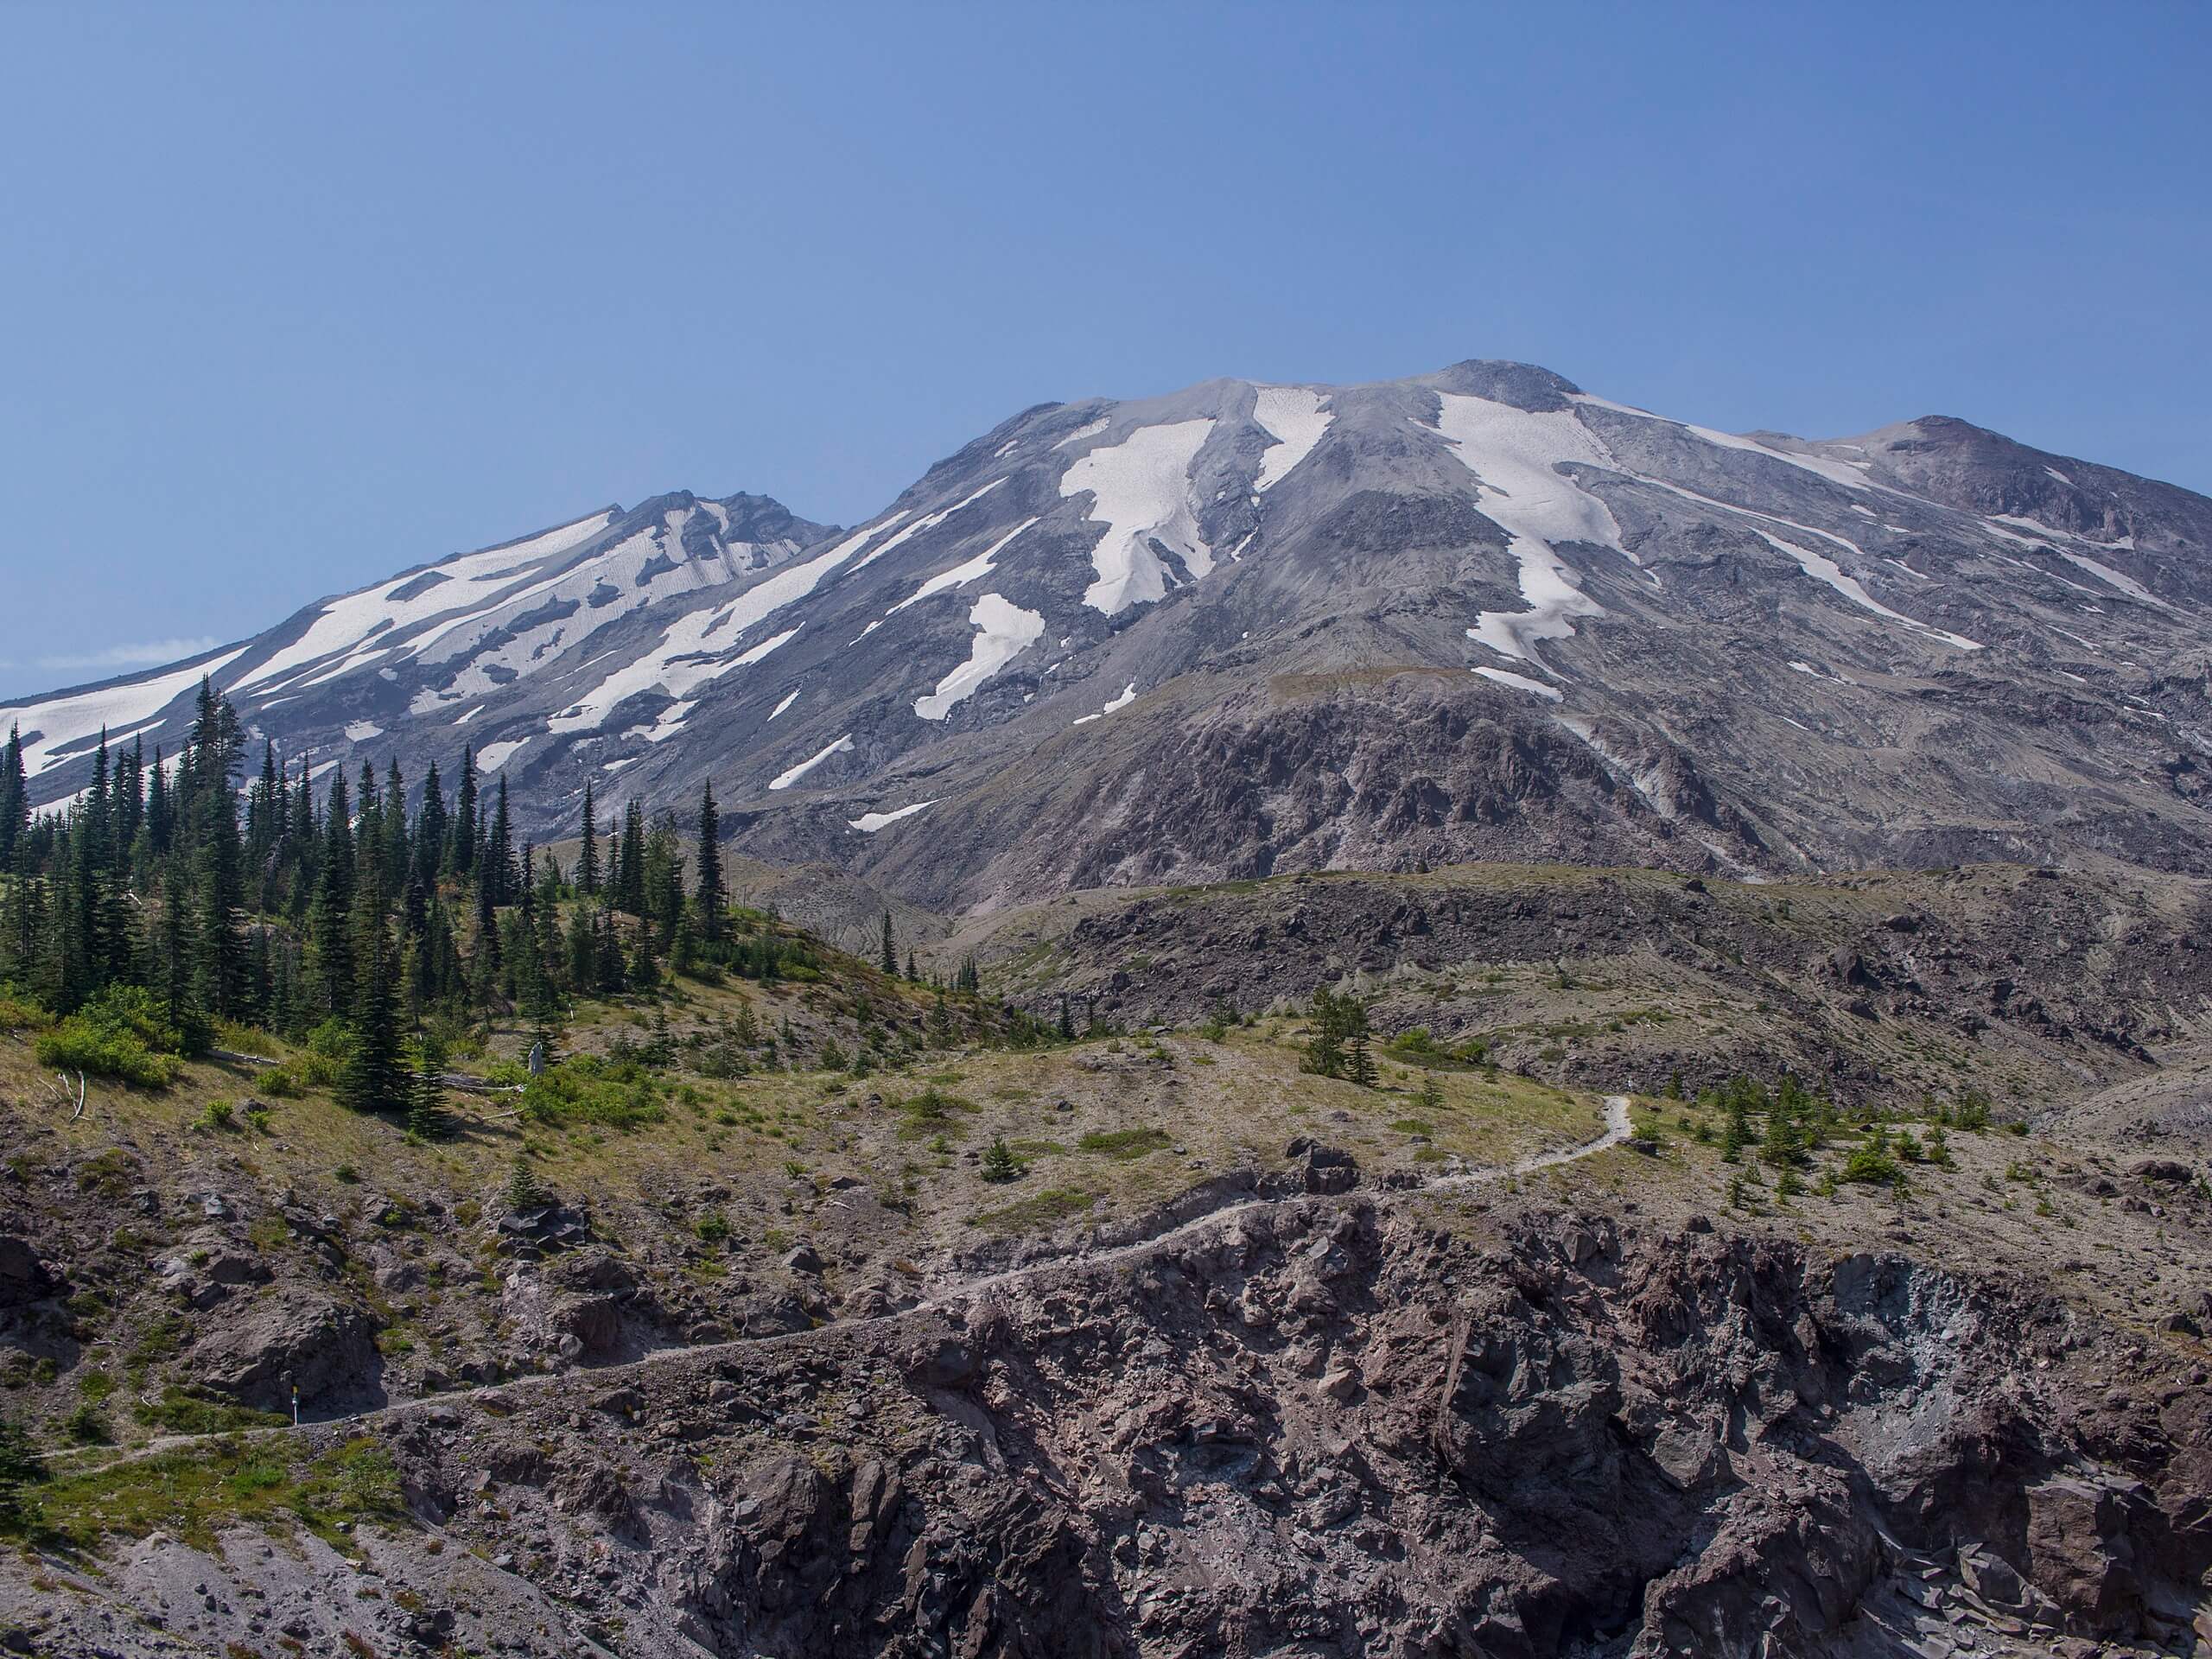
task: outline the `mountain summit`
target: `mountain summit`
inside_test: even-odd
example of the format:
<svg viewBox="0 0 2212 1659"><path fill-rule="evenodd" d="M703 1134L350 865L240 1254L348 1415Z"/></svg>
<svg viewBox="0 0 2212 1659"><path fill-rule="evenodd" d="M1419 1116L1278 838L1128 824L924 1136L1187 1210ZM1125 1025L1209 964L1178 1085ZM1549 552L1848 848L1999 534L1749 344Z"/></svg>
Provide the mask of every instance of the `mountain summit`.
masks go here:
<svg viewBox="0 0 2212 1659"><path fill-rule="evenodd" d="M2212 866L2204 619L2212 500L1935 416L1839 442L1718 432L1608 401L1532 365L1473 360L1421 378L1341 388L1213 380L1161 398L1039 405L976 439L850 533L807 523L766 497L669 495L422 569L307 609L274 630L194 662L0 710L22 726L37 801L81 788L99 730L171 743L202 672L228 690L251 729L321 765L396 754L412 776L471 744L538 833L573 831L588 771L603 803L679 804L712 777L739 846L766 857L840 861L925 903L985 907L1069 887L1515 856L1756 873L2103 852L2168 868Z"/></svg>

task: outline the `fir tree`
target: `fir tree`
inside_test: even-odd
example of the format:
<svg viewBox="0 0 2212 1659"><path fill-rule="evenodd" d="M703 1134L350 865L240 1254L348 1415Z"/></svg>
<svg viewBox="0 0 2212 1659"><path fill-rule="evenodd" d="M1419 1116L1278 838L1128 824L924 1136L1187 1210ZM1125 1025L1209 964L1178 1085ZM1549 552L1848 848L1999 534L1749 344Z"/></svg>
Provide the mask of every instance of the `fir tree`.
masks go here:
<svg viewBox="0 0 2212 1659"><path fill-rule="evenodd" d="M368 879L356 896L353 908L356 989L349 1022L353 1041L340 1079L339 1098L353 1110L368 1113L406 1109L410 1088L403 1066L397 1005L397 965L388 933L380 862L371 862Z"/></svg>
<svg viewBox="0 0 2212 1659"><path fill-rule="evenodd" d="M493 906L502 908L513 903L517 874L512 836L507 780L503 773L498 782L494 808L485 830L483 867L478 871L479 882L491 887Z"/></svg>
<svg viewBox="0 0 2212 1659"><path fill-rule="evenodd" d="M319 883L309 912L309 934L322 1014L343 1017L353 1005L355 992L353 909L357 869L344 774L341 767L333 772L327 810L324 819Z"/></svg>
<svg viewBox="0 0 2212 1659"><path fill-rule="evenodd" d="M575 886L579 893L587 897L597 894L601 879L595 817L595 804L593 781L588 772L585 779L582 813L582 842L575 874Z"/></svg>
<svg viewBox="0 0 2212 1659"><path fill-rule="evenodd" d="M426 893L435 887L441 865L446 855L449 833L448 816L439 772L434 760L428 767L415 833L413 865L416 876Z"/></svg>
<svg viewBox="0 0 2212 1659"><path fill-rule="evenodd" d="M624 825L616 857L613 886L614 908L636 917L645 916L646 899L644 821L641 804L634 798L626 805Z"/></svg>
<svg viewBox="0 0 2212 1659"><path fill-rule="evenodd" d="M893 917L887 908L881 918L880 969L887 977L897 977L899 963L894 936Z"/></svg>
<svg viewBox="0 0 2212 1659"><path fill-rule="evenodd" d="M995 1139L982 1157L980 1172L984 1181L996 1184L1009 1182L1017 1179L1025 1173L1025 1166L1001 1136Z"/></svg>
<svg viewBox="0 0 2212 1659"><path fill-rule="evenodd" d="M420 1141L443 1139L447 1129L442 1077L446 1059L434 1036L423 1032L413 1042L407 1084L407 1132Z"/></svg>
<svg viewBox="0 0 2212 1659"><path fill-rule="evenodd" d="M28 833L30 821L29 802L19 727L12 726L5 751L0 751L0 875L16 868L17 851Z"/></svg>
<svg viewBox="0 0 2212 1659"><path fill-rule="evenodd" d="M723 937L728 901L722 858L720 849L719 812L712 793L710 780L703 783L696 828L698 864L696 896L701 940L709 947L718 944Z"/></svg>
<svg viewBox="0 0 2212 1659"><path fill-rule="evenodd" d="M445 869L465 877L474 868L479 834L477 778L472 751L464 747L461 772L450 825Z"/></svg>

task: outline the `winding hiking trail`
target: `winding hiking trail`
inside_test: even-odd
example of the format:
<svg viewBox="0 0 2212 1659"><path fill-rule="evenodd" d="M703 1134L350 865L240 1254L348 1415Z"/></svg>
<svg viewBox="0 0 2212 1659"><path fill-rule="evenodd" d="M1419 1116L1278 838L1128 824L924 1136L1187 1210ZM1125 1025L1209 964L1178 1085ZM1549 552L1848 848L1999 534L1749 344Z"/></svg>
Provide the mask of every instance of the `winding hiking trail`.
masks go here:
<svg viewBox="0 0 2212 1659"><path fill-rule="evenodd" d="M1253 1198L1210 1210L1161 1232L1108 1249L1058 1255L960 1282L908 1307L799 1331L660 1350L629 1362L579 1370L534 1374L464 1389L429 1395L349 1414L264 1428L162 1437L95 1465L105 1469L203 1444L267 1439L311 1429L379 1422L417 1410L552 1386L588 1376L598 1383L614 1382L643 1371L741 1351L756 1351L823 1337L883 1327L943 1310L989 1293L1058 1273L1105 1268L1135 1261L1207 1233L1252 1211L1295 1203L1334 1201L1298 1195L1281 1198ZM1417 1186L1392 1189L1365 1195L1378 1208L1408 1198L1478 1187L1572 1164L1622 1145L1632 1134L1629 1096L1605 1096L1605 1128L1599 1137L1569 1148L1525 1156L1510 1164L1433 1179ZM47 1454L51 1461L86 1455L86 1450L72 1449Z"/></svg>

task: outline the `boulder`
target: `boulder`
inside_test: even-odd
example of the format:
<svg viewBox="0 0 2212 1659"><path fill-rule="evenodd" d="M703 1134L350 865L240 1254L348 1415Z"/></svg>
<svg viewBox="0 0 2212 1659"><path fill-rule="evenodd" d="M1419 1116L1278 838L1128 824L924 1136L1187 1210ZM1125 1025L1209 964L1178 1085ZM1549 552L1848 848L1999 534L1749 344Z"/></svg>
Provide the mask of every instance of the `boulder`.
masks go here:
<svg viewBox="0 0 2212 1659"><path fill-rule="evenodd" d="M54 1293L57 1282L28 1241L14 1236L0 1236L0 1307L21 1306L43 1299Z"/></svg>
<svg viewBox="0 0 2212 1659"><path fill-rule="evenodd" d="M191 1373L200 1385L250 1408L270 1411L289 1410L291 1388L297 1387L302 1404L310 1408L353 1400L372 1391L380 1369L372 1319L361 1311L311 1290L287 1287L238 1304L236 1313L204 1336L193 1350Z"/></svg>

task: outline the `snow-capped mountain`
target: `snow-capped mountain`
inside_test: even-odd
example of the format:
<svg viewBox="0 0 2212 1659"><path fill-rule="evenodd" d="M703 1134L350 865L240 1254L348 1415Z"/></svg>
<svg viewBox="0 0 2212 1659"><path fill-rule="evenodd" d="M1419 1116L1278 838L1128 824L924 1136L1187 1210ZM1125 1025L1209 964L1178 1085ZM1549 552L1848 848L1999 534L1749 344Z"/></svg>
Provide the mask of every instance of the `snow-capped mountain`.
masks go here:
<svg viewBox="0 0 2212 1659"><path fill-rule="evenodd" d="M41 802L80 788L99 726L174 741L200 672L213 672L253 728L330 762L397 753L411 775L473 743L541 834L571 830L588 770L603 802L686 805L711 774L739 844L766 857L843 861L924 902L983 906L1075 886L1525 855L1757 870L2103 852L2190 869L2212 864L2212 824L2199 802L2212 752L2204 637L2212 500L1936 417L1841 442L1720 433L1620 405L1530 366L1473 361L1413 379L1339 388L1211 381L1158 400L1039 405L945 459L863 528L826 532L762 498L671 496L442 563L327 603L205 660L0 711L22 725Z"/></svg>

